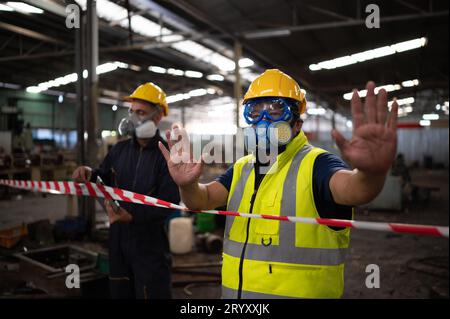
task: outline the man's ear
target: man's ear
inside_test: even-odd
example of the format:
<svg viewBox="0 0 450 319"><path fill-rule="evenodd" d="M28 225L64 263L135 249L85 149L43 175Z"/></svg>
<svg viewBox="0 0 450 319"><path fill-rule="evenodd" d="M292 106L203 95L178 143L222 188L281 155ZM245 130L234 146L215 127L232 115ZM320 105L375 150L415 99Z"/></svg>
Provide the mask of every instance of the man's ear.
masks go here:
<svg viewBox="0 0 450 319"><path fill-rule="evenodd" d="M160 120L161 122L162 117L162 113L160 112L158 112L154 117L153 121L154 121L156 125L159 124Z"/></svg>
<svg viewBox="0 0 450 319"><path fill-rule="evenodd" d="M303 123L303 120L299 118L297 119L296 119L293 125L294 136L295 135L296 135L301 131Z"/></svg>

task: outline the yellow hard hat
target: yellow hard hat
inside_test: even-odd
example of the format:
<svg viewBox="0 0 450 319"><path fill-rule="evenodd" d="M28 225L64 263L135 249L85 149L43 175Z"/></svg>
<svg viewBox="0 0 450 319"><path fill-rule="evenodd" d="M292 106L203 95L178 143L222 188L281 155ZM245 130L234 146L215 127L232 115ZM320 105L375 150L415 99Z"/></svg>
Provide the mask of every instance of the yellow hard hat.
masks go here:
<svg viewBox="0 0 450 319"><path fill-rule="evenodd" d="M296 81L288 75L277 69L268 69L255 79L250 86L244 97L244 103L251 99L262 97L279 97L290 98L300 102L299 109L300 114L304 113L306 109L306 100L304 91L301 90L300 87Z"/></svg>
<svg viewBox="0 0 450 319"><path fill-rule="evenodd" d="M128 100L138 99L146 101L161 106L163 111L163 115L166 116L168 115L169 109L168 105L166 101L166 95L164 91L158 86L151 82L148 82L141 85L137 88L135 90L131 95L124 97L124 100Z"/></svg>

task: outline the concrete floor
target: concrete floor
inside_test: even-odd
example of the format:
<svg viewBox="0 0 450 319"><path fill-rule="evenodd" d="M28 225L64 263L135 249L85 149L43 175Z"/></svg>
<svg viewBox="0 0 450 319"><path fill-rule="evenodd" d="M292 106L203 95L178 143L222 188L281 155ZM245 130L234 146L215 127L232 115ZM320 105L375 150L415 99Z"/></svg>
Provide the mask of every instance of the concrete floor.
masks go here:
<svg viewBox="0 0 450 319"><path fill-rule="evenodd" d="M352 230L351 243L346 265L344 298L449 298L449 241L445 239L423 236L397 234L360 230ZM433 193L429 203L417 202L409 203L403 212L395 212L357 211L355 219L360 220L438 225L449 225L449 212L448 185L449 171L412 171L412 180L438 187L439 191ZM67 200L64 196L48 195L44 198L41 194L26 193L19 198L15 195L11 200L0 200L0 226L22 221L29 222L48 218L53 222L64 217L67 210ZM182 274L174 274L174 281L179 283L174 287L173 294L174 298L220 298L220 289L218 283L210 282L187 284L190 278ZM195 262L215 262L220 260L220 255L190 254L188 255L174 256L174 265ZM365 282L368 275L365 271L368 264L377 264L380 269L380 288L367 289ZM105 220L104 214L100 211L97 218ZM215 268L212 272L219 273L221 269ZM6 275L0 271L0 277Z"/></svg>

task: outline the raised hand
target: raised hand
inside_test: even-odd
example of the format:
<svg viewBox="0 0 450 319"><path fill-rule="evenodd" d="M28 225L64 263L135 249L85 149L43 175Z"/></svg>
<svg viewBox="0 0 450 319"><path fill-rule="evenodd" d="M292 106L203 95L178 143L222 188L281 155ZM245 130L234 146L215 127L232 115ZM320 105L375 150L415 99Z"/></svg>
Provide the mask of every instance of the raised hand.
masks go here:
<svg viewBox="0 0 450 319"><path fill-rule="evenodd" d="M393 102L389 117L388 112L387 94L385 90L381 89L376 97L374 92L375 86L375 82L368 82L366 87L367 93L363 110L361 100L356 89L354 90L351 102L353 129L353 137L349 140L345 139L341 133L334 129L332 135L341 151L342 157L354 167L363 172L371 174L385 174L392 165L396 154L397 142L397 118L398 106L396 101Z"/></svg>
<svg viewBox="0 0 450 319"><path fill-rule="evenodd" d="M192 154L190 151L190 145L189 138L185 130L179 127L173 127L171 131L166 131L167 142L169 146L169 151L160 141L159 147L163 155L167 162L168 168L174 182L181 187L190 185L198 182L200 176L202 171L202 159L194 162ZM172 139L171 132L175 133L178 138L176 142Z"/></svg>

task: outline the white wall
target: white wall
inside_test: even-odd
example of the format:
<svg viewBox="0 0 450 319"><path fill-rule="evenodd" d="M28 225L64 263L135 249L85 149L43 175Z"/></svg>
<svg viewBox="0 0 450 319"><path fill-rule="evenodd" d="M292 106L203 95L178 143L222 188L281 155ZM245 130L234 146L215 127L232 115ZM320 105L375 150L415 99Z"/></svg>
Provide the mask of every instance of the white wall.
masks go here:
<svg viewBox="0 0 450 319"><path fill-rule="evenodd" d="M449 166L449 161L448 157L449 153L449 128L425 128L419 129L398 129L398 153L403 153L407 164L411 164L412 162L416 161L423 165L424 161L424 155L433 156L433 163L443 163L447 169Z"/></svg>

